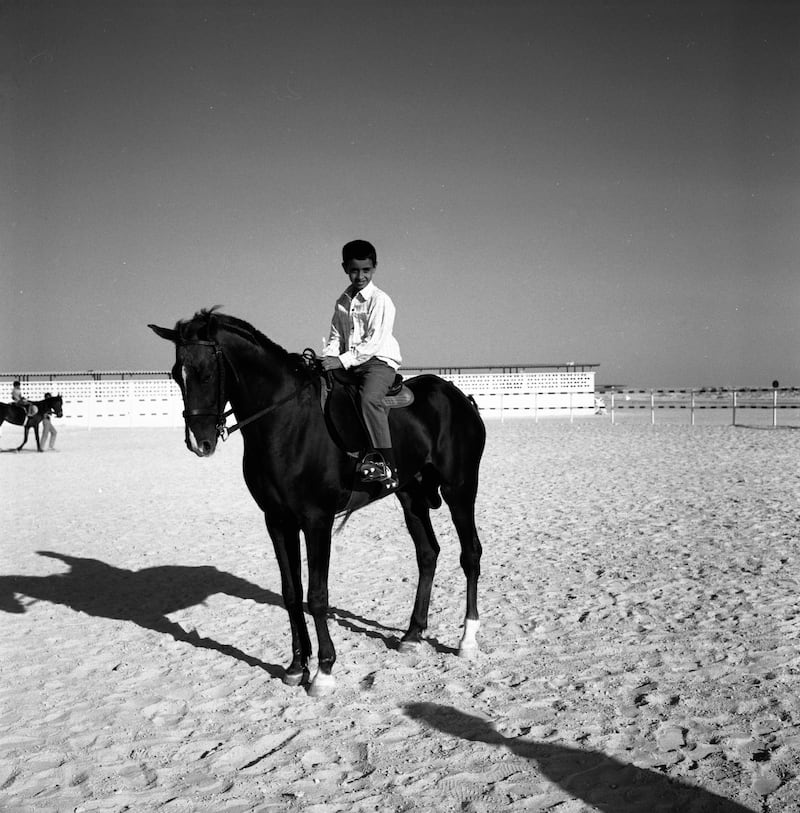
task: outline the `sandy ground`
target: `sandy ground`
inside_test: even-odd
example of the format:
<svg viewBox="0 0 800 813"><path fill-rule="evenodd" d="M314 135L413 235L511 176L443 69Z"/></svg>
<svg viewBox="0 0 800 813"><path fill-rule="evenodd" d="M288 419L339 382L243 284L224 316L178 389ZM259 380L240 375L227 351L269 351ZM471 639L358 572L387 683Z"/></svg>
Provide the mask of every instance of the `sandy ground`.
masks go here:
<svg viewBox="0 0 800 813"><path fill-rule="evenodd" d="M241 440L234 435L211 460L200 461L184 450L181 430L60 430L57 453L0 453L2 543L0 561L0 808L4 811L407 811L800 811L800 616L799 612L800 430L621 423L598 417L569 423L563 420L490 422L477 517L483 544L481 655L472 663L455 656L465 599L456 539L444 510L435 515L442 549L426 646L413 655L395 649L410 613L415 582L414 553L393 499L358 513L334 542L331 585L332 631L338 649L337 694L317 700L279 680L289 652L288 624L279 596L278 571L257 510L240 477ZM0 448L14 446L19 428L3 426Z"/></svg>

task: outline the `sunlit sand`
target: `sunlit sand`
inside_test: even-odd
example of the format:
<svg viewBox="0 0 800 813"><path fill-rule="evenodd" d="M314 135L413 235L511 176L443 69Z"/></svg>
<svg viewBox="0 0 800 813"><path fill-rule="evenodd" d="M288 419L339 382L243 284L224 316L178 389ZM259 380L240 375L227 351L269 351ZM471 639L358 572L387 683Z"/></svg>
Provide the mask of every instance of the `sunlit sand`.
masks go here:
<svg viewBox="0 0 800 813"><path fill-rule="evenodd" d="M413 655L395 650L410 615L416 576L413 548L396 501L389 500L358 513L334 540L331 583L332 630L338 653L336 695L316 700L280 681L290 644L277 567L261 518L241 479L241 439L234 435L207 461L186 452L181 430L60 430L57 453L0 453L2 544L0 548L0 809L11 811L165 810L170 811L513 811L790 810L800 795L798 514L800 430L611 421L598 419L490 422L478 504L478 526L484 547L479 655L472 661L455 656L464 608L464 583L453 529L443 509L434 517L442 548L426 645ZM0 448L14 446L13 431L4 427Z"/></svg>

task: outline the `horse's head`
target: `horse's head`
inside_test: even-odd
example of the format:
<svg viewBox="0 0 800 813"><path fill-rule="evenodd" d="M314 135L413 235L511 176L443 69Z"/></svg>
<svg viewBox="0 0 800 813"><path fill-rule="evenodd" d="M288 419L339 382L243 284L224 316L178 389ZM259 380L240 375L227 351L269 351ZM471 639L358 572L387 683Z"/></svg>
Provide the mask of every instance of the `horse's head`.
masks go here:
<svg viewBox="0 0 800 813"><path fill-rule="evenodd" d="M53 396L48 391L44 395L42 402L42 411L46 414L55 414L56 417L61 418L63 417L63 401L61 395Z"/></svg>
<svg viewBox="0 0 800 813"><path fill-rule="evenodd" d="M178 322L173 330L150 324L150 328L159 336L176 344L176 360L171 373L182 393L184 405L185 437L187 448L199 456L206 457L214 453L218 439L224 428L224 410L227 399L225 380L225 363L216 334L217 326L213 311L202 311L190 320Z"/></svg>

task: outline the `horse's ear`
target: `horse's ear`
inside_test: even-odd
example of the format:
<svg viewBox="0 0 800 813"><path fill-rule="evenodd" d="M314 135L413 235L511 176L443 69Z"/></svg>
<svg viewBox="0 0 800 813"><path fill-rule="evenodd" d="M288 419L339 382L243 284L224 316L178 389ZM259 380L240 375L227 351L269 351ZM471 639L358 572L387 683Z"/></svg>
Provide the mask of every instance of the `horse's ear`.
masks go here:
<svg viewBox="0 0 800 813"><path fill-rule="evenodd" d="M157 335L166 340L174 342L177 342L178 338L177 331L152 324L147 324Z"/></svg>
<svg viewBox="0 0 800 813"><path fill-rule="evenodd" d="M218 326L218 321L212 310L209 313L209 317L207 323L207 334L208 340L213 341L217 338L216 337Z"/></svg>

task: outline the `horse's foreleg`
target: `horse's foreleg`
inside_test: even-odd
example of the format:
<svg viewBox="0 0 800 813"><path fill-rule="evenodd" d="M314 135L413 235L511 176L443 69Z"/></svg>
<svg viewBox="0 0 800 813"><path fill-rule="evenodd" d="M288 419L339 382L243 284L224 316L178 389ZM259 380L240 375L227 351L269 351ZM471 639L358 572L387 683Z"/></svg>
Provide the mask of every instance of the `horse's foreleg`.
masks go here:
<svg viewBox="0 0 800 813"><path fill-rule="evenodd" d="M477 602L477 592L482 551L482 547L478 537L474 519L474 496L450 493L443 488L443 494L450 508L452 517L459 539L461 547L460 563L466 577L467 584L466 607L464 630L459 647L459 655L468 658L476 657L478 650L477 634L479 626L479 618Z"/></svg>
<svg viewBox="0 0 800 813"><path fill-rule="evenodd" d="M412 489L398 492L397 496L403 508L407 528L414 542L419 575L415 601L409 626L401 641L400 651L413 651L421 644L422 634L427 627L431 592L440 548L430 520L430 509L426 496L414 486Z"/></svg>
<svg viewBox="0 0 800 813"><path fill-rule="evenodd" d="M281 576L282 592L285 607L289 616L292 644L292 658L284 677L284 683L295 686L307 681L309 676L309 665L312 649L304 614L299 532L296 527L285 524L271 523L267 519L267 529L272 540Z"/></svg>
<svg viewBox="0 0 800 813"><path fill-rule="evenodd" d="M329 600L328 585L332 524L333 517L321 519L318 524L305 530L307 550L309 582L308 595L308 607L314 621L318 640L318 670L309 689L311 696L321 696L332 693L335 688L335 681L332 672L336 657L335 648L328 629Z"/></svg>

